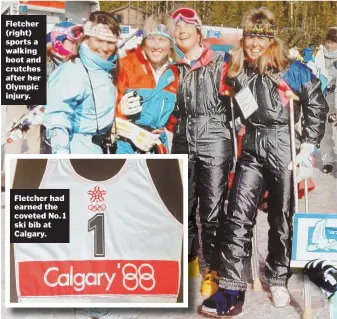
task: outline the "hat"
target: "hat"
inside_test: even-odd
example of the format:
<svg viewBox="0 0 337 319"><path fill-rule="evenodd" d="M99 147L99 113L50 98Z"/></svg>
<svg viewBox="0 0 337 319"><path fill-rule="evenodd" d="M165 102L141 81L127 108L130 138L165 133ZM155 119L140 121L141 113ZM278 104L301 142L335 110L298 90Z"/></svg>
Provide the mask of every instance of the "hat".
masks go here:
<svg viewBox="0 0 337 319"><path fill-rule="evenodd" d="M50 41L54 44L55 44L57 40L62 42L66 39L67 39L74 42L80 39L83 35L83 26L81 25L77 25L71 22L62 22L55 24L55 25L49 33Z"/></svg>
<svg viewBox="0 0 337 319"><path fill-rule="evenodd" d="M81 39L83 35L83 28L81 25L77 25L71 22L62 22L55 25L52 29L47 35L47 42L51 42L54 53L56 53L62 56L68 56L73 53L69 51L64 47L63 43L66 39L75 42Z"/></svg>

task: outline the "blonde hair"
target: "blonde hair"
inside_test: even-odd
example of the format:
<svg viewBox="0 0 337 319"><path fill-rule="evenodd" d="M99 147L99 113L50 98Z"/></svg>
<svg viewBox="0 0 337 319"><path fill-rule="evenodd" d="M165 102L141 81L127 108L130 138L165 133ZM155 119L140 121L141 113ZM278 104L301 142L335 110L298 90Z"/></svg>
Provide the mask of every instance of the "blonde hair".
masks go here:
<svg viewBox="0 0 337 319"><path fill-rule="evenodd" d="M154 14L150 16L144 21L143 29L142 27L144 35L151 33L152 32L156 32L159 25L162 24L166 27L168 31L168 35L174 39L175 31L175 23L174 19L170 16L165 14ZM175 51L172 42L172 45L169 57L176 61L179 59L176 52ZM145 43L146 37L144 37L140 45L142 48L144 44Z"/></svg>
<svg viewBox="0 0 337 319"><path fill-rule="evenodd" d="M275 68L280 71L285 69L289 63L289 51L284 42L279 38L276 37L271 39L271 44L264 54L257 61L258 72L262 74L269 68ZM253 29L255 25L259 24L268 29L273 28L275 23L275 18L273 13L263 6L258 9L252 9L244 14L242 22L243 32ZM245 60L244 43L244 36L238 44L232 49L228 75L231 78L235 77L242 72Z"/></svg>

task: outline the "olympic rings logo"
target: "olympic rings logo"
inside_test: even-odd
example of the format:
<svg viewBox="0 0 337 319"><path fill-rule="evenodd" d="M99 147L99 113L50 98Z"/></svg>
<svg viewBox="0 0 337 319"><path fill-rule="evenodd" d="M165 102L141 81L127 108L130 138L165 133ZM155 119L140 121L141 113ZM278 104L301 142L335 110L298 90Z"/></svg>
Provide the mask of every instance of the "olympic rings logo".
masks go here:
<svg viewBox="0 0 337 319"><path fill-rule="evenodd" d="M130 291L134 291L135 290L139 287L146 291L151 291L155 286L156 282L154 276L154 270L152 266L148 264L142 264L137 270L137 268L134 264L128 263L123 266L122 272L123 276L123 284L126 289ZM143 281L152 281L152 285L150 287L146 287L143 283L145 282ZM135 284L132 286L127 285L125 281L135 281ZM126 273L126 268L132 268L134 272L130 272ZM147 268L145 267L149 268L150 272L143 272L143 268Z"/></svg>
<svg viewBox="0 0 337 319"><path fill-rule="evenodd" d="M88 207L89 210L94 211L94 212L99 211L101 212L106 210L106 205L104 204L100 205L98 204L94 205L90 204Z"/></svg>

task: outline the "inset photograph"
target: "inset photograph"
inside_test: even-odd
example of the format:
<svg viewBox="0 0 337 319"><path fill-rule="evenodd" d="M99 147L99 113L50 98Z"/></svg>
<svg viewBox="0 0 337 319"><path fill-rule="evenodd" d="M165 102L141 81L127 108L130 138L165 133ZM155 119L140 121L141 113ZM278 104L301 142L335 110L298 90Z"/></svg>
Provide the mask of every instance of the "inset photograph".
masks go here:
<svg viewBox="0 0 337 319"><path fill-rule="evenodd" d="M7 195L6 216L8 252L6 296L9 307L84 307L98 306L113 307L187 307L187 284L183 285L184 271L183 255L184 223L184 193L183 188L184 162L183 155L178 159L171 156L160 159L141 157L99 159L94 157L83 159L67 157L32 158L8 159L9 165L12 175L12 184Z"/></svg>

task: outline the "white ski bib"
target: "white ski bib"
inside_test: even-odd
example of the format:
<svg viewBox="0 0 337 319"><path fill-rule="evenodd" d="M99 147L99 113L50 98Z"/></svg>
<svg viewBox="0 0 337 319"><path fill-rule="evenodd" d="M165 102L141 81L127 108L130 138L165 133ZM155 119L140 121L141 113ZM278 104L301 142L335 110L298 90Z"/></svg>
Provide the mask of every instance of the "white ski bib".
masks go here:
<svg viewBox="0 0 337 319"><path fill-rule="evenodd" d="M167 209L157 192L146 163L145 159L128 159L118 174L105 181L91 181L76 173L70 161L65 159L50 159L39 189L59 189L70 188L70 243L44 243L14 244L16 277L17 290L20 302L58 302L62 301L97 302L176 302L180 280L180 266L183 230L182 226Z"/></svg>

